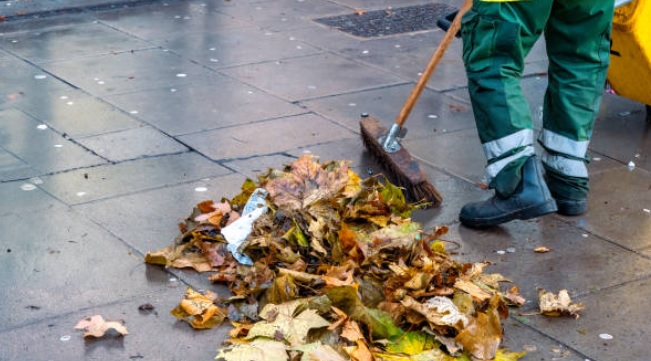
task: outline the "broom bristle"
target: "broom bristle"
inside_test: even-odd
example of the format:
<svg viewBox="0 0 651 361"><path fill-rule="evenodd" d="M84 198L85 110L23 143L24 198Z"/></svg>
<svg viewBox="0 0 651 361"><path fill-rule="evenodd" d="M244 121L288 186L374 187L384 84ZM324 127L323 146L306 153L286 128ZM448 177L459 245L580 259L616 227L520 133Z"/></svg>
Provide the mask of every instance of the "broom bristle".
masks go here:
<svg viewBox="0 0 651 361"><path fill-rule="evenodd" d="M442 196L432 184L428 181L426 173L422 170L418 164L404 147L394 153L390 153L386 152L378 140L382 136L387 134L388 130L380 124L377 119L370 117L364 117L360 122L360 130L363 143L370 153L384 169L388 178L394 183L404 189L404 193L408 201L413 202L418 202L423 201L428 202L430 207L441 204Z"/></svg>

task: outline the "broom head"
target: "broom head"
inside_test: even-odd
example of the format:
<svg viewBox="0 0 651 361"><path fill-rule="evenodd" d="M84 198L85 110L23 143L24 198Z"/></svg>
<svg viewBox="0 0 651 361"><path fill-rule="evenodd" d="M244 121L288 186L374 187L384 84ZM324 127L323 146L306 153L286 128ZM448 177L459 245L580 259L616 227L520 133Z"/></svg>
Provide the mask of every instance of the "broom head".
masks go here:
<svg viewBox="0 0 651 361"><path fill-rule="evenodd" d="M441 194L437 190L428 180L427 175L405 148L401 146L400 150L394 153L390 153L385 150L380 142L380 138L388 134L388 129L381 124L377 119L369 116L362 118L360 122L360 128L362 140L365 146L371 154L379 163L383 167L388 178L395 184L404 189L404 193L408 201L413 202L419 202L424 201L428 203L430 207L440 205L442 198Z"/></svg>

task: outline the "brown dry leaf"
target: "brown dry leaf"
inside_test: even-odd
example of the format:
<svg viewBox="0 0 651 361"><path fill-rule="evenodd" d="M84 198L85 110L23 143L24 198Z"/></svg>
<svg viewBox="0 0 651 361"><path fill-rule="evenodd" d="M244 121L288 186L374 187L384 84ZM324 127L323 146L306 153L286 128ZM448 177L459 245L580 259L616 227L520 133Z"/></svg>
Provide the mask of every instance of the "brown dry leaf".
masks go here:
<svg viewBox="0 0 651 361"><path fill-rule="evenodd" d="M229 332L229 337L233 338L233 339L248 335L248 332L253 325L254 324L242 323L231 321L231 325L234 327Z"/></svg>
<svg viewBox="0 0 651 361"><path fill-rule="evenodd" d="M213 207L214 201L210 200L205 200L207 201L203 201L197 204L197 208L199 209L201 213L210 213L214 211L216 209L214 208Z"/></svg>
<svg viewBox="0 0 651 361"><path fill-rule="evenodd" d="M475 318L471 319L469 325L458 334L455 339L458 343L462 345L464 350L468 351L475 359L482 360L493 360L497 352L503 337L500 315L498 309L498 295L491 300L491 305L486 312L479 312Z"/></svg>
<svg viewBox="0 0 651 361"><path fill-rule="evenodd" d="M361 340L357 340L355 346L345 347L343 348L350 357L351 357L352 361L373 361L374 358L371 352L365 343Z"/></svg>
<svg viewBox="0 0 651 361"><path fill-rule="evenodd" d="M476 301L480 303L485 301L492 297L492 294L484 290L472 282L459 279L454 283L454 288L461 290L471 295Z"/></svg>
<svg viewBox="0 0 651 361"><path fill-rule="evenodd" d="M352 342L356 342L360 340L366 339L360 328L358 323L353 320L347 320L344 324L340 336Z"/></svg>
<svg viewBox="0 0 651 361"><path fill-rule="evenodd" d="M504 294L505 298L509 301L514 305L519 306L523 306L526 301L526 299L519 294L519 290L518 285L514 286L508 291Z"/></svg>
<svg viewBox="0 0 651 361"><path fill-rule="evenodd" d="M308 309L296 315L297 308L302 304L303 300L297 300L278 305L268 304L263 308L259 315L264 321L257 322L249 331L246 339L253 339L260 336L275 339L283 339L293 346L304 344L308 333L310 329L328 327L330 323L317 314L316 310Z"/></svg>
<svg viewBox="0 0 651 361"><path fill-rule="evenodd" d="M113 330L117 332L121 337L128 334L126 327L120 322L112 321L105 321L101 315L95 315L90 317L87 317L77 323L74 328L77 329L81 329L86 330L82 337L97 337L97 338L105 336L106 332L109 330Z"/></svg>
<svg viewBox="0 0 651 361"><path fill-rule="evenodd" d="M144 260L146 263L163 265L167 267L182 268L192 268L199 272L204 272L212 270L212 267L206 257L200 253L189 251L196 242L192 242L176 247L171 245L159 250L147 253Z"/></svg>
<svg viewBox="0 0 651 361"><path fill-rule="evenodd" d="M219 242L208 242L198 241L197 244L201 249L203 255L209 263L211 267L219 267L224 264L227 253L226 244Z"/></svg>
<svg viewBox="0 0 651 361"><path fill-rule="evenodd" d="M545 253L550 252L550 249L544 246L541 246L534 249L534 252L539 253Z"/></svg>
<svg viewBox="0 0 651 361"><path fill-rule="evenodd" d="M354 12L356 15L363 15L367 12L365 10L361 9L355 9Z"/></svg>
<svg viewBox="0 0 651 361"><path fill-rule="evenodd" d="M548 292L543 289L538 289L539 303L539 307L541 314L552 317L565 316L570 316L578 319L580 317L579 312L585 310L585 306L581 303L573 303L569 295L567 290L564 289L559 291L558 295Z"/></svg>
<svg viewBox="0 0 651 361"><path fill-rule="evenodd" d="M288 172L273 172L264 186L273 201L277 206L297 210L304 208L320 200L336 197L348 184L348 162L344 161L327 163L322 166L317 161L315 156L307 154L302 156L291 165Z"/></svg>
<svg viewBox="0 0 651 361"><path fill-rule="evenodd" d="M169 312L176 317L189 323L194 329L203 329L216 327L222 323L226 317L227 311L221 308L217 307L214 302L218 296L214 293L209 291L202 295L189 287L186 291L184 298L176 308Z"/></svg>
<svg viewBox="0 0 651 361"><path fill-rule="evenodd" d="M171 267L178 268L192 268L199 272L207 272L212 270L212 266L208 260L203 254L199 253L187 253L173 260L170 264Z"/></svg>

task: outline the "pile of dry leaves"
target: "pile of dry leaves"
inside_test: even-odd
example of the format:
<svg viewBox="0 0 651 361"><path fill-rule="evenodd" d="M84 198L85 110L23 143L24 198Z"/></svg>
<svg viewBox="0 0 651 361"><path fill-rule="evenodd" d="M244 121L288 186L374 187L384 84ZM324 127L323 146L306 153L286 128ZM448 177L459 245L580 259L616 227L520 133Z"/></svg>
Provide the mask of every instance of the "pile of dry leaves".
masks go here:
<svg viewBox="0 0 651 361"><path fill-rule="evenodd" d="M503 337L501 321L508 316L507 305L523 303L516 286L503 293L498 284L507 280L500 275L483 273L485 264L459 264L449 256L440 238L446 231L445 226L427 231L410 219L411 212L419 206L406 203L401 190L388 182L374 177L363 180L350 169L347 161L320 162L307 154L282 170L272 169L256 181L248 180L242 185L242 193L232 199L202 202L180 226L182 234L167 248L147 254L146 262L173 267L192 267L201 272L211 272L210 281L227 284L233 295L220 297L212 292L200 293L188 288L182 303L171 312L196 328L211 328L228 319L234 327L224 347L219 350L216 359L235 360L493 360L518 360L524 353L508 353L499 348ZM256 194L266 196L257 208L244 210L245 205L256 189ZM243 235L241 245L224 236L234 228Z"/></svg>

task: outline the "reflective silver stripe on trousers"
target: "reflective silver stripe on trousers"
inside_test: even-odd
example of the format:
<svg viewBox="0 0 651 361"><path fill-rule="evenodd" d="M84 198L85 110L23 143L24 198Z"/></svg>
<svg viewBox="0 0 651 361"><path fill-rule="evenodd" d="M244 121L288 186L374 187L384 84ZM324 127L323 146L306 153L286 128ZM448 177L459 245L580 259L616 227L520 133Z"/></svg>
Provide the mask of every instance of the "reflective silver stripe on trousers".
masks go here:
<svg viewBox="0 0 651 361"><path fill-rule="evenodd" d="M544 128L539 136L539 139L545 147L556 152L579 158L584 158L587 152L589 141L577 141L553 132Z"/></svg>
<svg viewBox="0 0 651 361"><path fill-rule="evenodd" d="M556 155L551 155L545 152L542 156L542 162L549 167L564 175L574 177L588 178L588 171L585 162L580 160L567 158L562 156Z"/></svg>
<svg viewBox="0 0 651 361"><path fill-rule="evenodd" d="M482 146L486 157L489 161L513 150L522 147L533 145L534 134L532 129L524 129L507 136L485 143Z"/></svg>
<svg viewBox="0 0 651 361"><path fill-rule="evenodd" d="M507 165L511 162L518 159L522 157L526 157L534 155L535 151L532 145L528 145L519 152L510 156L490 164L486 166L486 171L487 183L491 183L494 177Z"/></svg>

